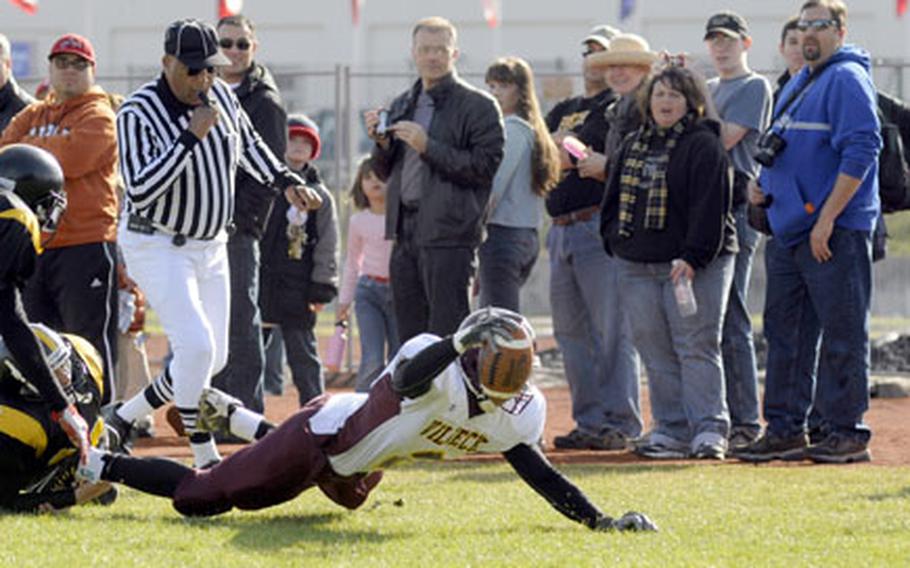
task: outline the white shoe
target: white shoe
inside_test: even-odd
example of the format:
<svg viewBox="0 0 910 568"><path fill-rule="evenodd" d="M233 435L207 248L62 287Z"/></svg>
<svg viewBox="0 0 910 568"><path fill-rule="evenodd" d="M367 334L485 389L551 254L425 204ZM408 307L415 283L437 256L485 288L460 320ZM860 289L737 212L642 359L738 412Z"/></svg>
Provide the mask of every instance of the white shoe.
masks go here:
<svg viewBox="0 0 910 568"><path fill-rule="evenodd" d="M203 389L199 402L199 412L197 425L200 430L215 433L229 433L229 418L236 408L245 406L240 400L218 389L212 387L208 387Z"/></svg>
<svg viewBox="0 0 910 568"><path fill-rule="evenodd" d="M102 480L101 477L105 464L105 458L110 455L109 452L100 450L94 447L90 447L88 451L88 459L85 465L78 465L76 471L76 478L91 483L96 483Z"/></svg>

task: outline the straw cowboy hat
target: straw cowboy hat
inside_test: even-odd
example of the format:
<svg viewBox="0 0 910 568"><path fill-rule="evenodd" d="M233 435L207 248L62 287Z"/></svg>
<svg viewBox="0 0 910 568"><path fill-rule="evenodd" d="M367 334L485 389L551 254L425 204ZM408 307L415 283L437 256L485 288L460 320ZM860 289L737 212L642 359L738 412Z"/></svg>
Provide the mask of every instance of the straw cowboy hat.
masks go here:
<svg viewBox="0 0 910 568"><path fill-rule="evenodd" d="M645 39L635 34L619 34L610 41L610 47L608 51L594 53L588 56L587 63L594 67L604 67L622 65L633 65L649 67L658 59L657 54L650 51L649 45Z"/></svg>

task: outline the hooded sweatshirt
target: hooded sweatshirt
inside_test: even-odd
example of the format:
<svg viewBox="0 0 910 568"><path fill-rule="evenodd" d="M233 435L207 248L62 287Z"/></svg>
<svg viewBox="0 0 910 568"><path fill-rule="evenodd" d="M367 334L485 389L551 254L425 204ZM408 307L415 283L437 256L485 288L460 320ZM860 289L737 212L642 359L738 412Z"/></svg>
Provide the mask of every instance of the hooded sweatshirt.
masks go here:
<svg viewBox="0 0 910 568"><path fill-rule="evenodd" d="M838 174L844 174L862 180L858 189L836 220L835 225L842 228L869 231L873 229L879 209L877 156L882 144L876 110L876 92L869 73L870 59L867 52L854 46L846 45L833 54L826 68L780 118L779 110L809 78L810 70L806 66L784 86L775 106L773 130L785 140L786 146L777 156L773 166L762 168L760 183L763 192L774 197L767 214L774 234L785 247L792 247L806 239L811 231L826 200L833 190ZM810 202L814 210L809 213L806 207Z"/></svg>
<svg viewBox="0 0 910 568"><path fill-rule="evenodd" d="M55 235L44 245L49 249L92 243L115 241L118 209L117 184L117 144L115 132L115 116L108 96L100 87L94 86L84 94L64 102L56 101L52 95L46 100L28 106L11 121L0 139L0 146L15 143L26 143L45 149L56 157L64 172L67 207Z"/></svg>

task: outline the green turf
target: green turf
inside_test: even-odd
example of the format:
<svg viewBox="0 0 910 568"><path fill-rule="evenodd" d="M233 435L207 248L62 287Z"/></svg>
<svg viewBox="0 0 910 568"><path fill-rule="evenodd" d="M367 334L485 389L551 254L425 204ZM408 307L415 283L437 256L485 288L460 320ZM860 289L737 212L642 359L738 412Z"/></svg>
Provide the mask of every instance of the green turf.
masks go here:
<svg viewBox="0 0 910 568"><path fill-rule="evenodd" d="M910 469L878 467L757 467L741 465L620 466L582 465L562 467L607 513L618 514L633 508L647 513L662 527L658 534L597 534L564 519L520 482L506 465L453 464L391 471L360 511L349 512L333 505L315 489L283 506L255 513L234 512L214 519L184 520L165 501L126 490L111 508L91 506L54 516L0 516L0 566L307 566L330 565L367 566L457 566L482 565L553 566L617 565L631 566L910 566Z"/></svg>

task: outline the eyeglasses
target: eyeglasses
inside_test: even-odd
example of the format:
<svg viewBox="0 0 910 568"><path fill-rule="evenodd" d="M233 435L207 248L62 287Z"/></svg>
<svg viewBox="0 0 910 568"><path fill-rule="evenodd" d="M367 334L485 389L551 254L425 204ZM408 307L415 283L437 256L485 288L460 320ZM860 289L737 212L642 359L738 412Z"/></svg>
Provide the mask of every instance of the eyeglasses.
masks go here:
<svg viewBox="0 0 910 568"><path fill-rule="evenodd" d="M187 76L194 77L200 75L203 71L210 74L214 74L215 70L214 66L209 66L202 68L187 68Z"/></svg>
<svg viewBox="0 0 910 568"><path fill-rule="evenodd" d="M59 70L64 70L70 68L72 68L78 71L83 71L88 68L91 64L88 60L79 57L67 58L57 56L52 59L54 66Z"/></svg>
<svg viewBox="0 0 910 568"><path fill-rule="evenodd" d="M810 29L817 32L825 30L831 27L839 27L837 19L817 19L815 20L799 20L796 25L796 29L802 32L804 32Z"/></svg>
<svg viewBox="0 0 910 568"><path fill-rule="evenodd" d="M247 51L251 48L252 44L248 39L244 38L240 38L236 40L229 38L220 38L219 41L219 46L223 49L231 49L235 47L240 51Z"/></svg>

